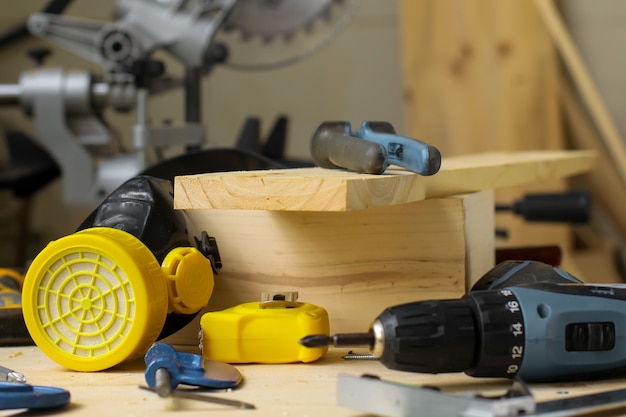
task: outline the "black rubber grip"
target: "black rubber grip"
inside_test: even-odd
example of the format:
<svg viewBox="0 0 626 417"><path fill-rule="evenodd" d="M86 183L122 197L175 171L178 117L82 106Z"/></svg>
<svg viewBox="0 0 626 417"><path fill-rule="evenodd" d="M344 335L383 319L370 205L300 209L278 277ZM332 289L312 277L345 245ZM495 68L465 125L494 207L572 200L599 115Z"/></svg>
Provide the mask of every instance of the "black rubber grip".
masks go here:
<svg viewBox="0 0 626 417"><path fill-rule="evenodd" d="M548 194L533 194L527 195L522 199L513 204L513 211L528 221L545 222L582 223L587 223L591 215L591 198L588 192L575 192Z"/></svg>
<svg viewBox="0 0 626 417"><path fill-rule="evenodd" d="M310 149L313 160L319 166L323 168L342 168L361 173L374 174L382 174L387 166L387 158L385 149L379 144L351 136L346 131L346 122L323 122L311 137Z"/></svg>
<svg viewBox="0 0 626 417"><path fill-rule="evenodd" d="M422 301L395 306L385 310L378 318L384 328L384 350L380 361L389 368L405 371L428 373L461 372L473 367L477 341L474 315L471 308L465 299L457 300Z"/></svg>

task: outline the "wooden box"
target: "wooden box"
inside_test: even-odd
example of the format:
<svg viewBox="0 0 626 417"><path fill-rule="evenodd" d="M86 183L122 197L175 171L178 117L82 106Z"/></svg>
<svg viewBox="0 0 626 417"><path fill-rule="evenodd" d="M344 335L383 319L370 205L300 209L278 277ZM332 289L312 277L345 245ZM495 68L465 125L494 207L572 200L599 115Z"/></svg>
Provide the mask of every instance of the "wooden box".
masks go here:
<svg viewBox="0 0 626 417"><path fill-rule="evenodd" d="M186 211L195 226L216 238L223 263L207 310L213 311L260 299L261 293L267 291L298 291L301 300L324 307L329 313L332 332L364 331L378 314L390 305L424 299L461 297L467 287L494 265L494 188L567 176L588 170L594 160L591 152L538 152L484 154L444 159L440 172L431 177L424 177L402 170L389 170L383 175L365 175L321 168L215 173L180 177L175 180L175 207ZM197 320L190 327L194 338L198 328Z"/></svg>

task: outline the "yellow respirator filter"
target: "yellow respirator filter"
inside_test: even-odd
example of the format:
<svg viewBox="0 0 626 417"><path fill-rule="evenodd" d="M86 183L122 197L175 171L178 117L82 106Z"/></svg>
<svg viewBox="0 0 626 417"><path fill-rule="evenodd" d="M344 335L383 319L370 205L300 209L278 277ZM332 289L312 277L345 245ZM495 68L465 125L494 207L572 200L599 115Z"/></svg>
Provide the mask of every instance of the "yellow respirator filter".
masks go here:
<svg viewBox="0 0 626 417"><path fill-rule="evenodd" d="M152 253L140 240L128 233L114 228L97 227L84 230L49 243L32 262L25 277L22 295L24 319L32 339L48 357L67 368L79 371L95 371L107 369L128 359L143 355L161 332L171 305L175 307L175 312L195 312L208 303L213 287L213 274L210 262L194 248L177 248L168 255L162 267ZM202 283L198 292L185 300L194 281Z"/></svg>

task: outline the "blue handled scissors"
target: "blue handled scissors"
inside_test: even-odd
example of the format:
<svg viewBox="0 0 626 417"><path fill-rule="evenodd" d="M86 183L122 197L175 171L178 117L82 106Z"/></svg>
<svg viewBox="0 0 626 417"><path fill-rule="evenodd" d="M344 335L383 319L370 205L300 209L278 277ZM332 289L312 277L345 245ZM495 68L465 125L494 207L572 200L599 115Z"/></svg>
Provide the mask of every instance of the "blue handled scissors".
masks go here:
<svg viewBox="0 0 626 417"><path fill-rule="evenodd" d="M11 409L46 409L63 407L69 403L70 399L70 393L61 388L42 386L35 386L19 382L14 382L0 381L0 410Z"/></svg>

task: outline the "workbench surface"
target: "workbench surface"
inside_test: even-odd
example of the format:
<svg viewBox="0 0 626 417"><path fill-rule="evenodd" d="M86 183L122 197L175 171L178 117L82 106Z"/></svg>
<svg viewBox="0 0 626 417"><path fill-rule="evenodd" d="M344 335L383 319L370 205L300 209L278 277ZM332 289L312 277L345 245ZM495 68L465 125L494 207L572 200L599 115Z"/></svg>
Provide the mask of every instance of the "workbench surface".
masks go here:
<svg viewBox="0 0 626 417"><path fill-rule="evenodd" d="M236 409L231 407L186 399L160 398L155 394L139 389L138 385L144 385L144 365L141 359L120 365L112 370L95 373L83 373L66 370L49 359L35 346L0 348L0 365L11 368L24 374L30 384L63 387L71 392L71 405L59 410L54 415L117 416L154 416L179 414L190 417L218 413L230 416L307 417L362 416L363 413L338 406L336 395L338 373L344 373L357 376L367 373L377 375L383 379L418 385L436 385L444 391L456 394L469 391L475 391L491 395L501 395L511 384L506 380L476 379L460 374L425 375L388 370L376 361L366 360L342 359L349 350L333 348L319 361L307 364L264 365L250 364L237 366L245 380L242 386L230 392L215 392L211 395L248 402L256 406L255 410ZM575 396L624 387L626 379L619 380L550 384L530 384L537 401ZM0 410L0 417L32 415L24 410ZM606 416L626 415L625 408L601 415Z"/></svg>

